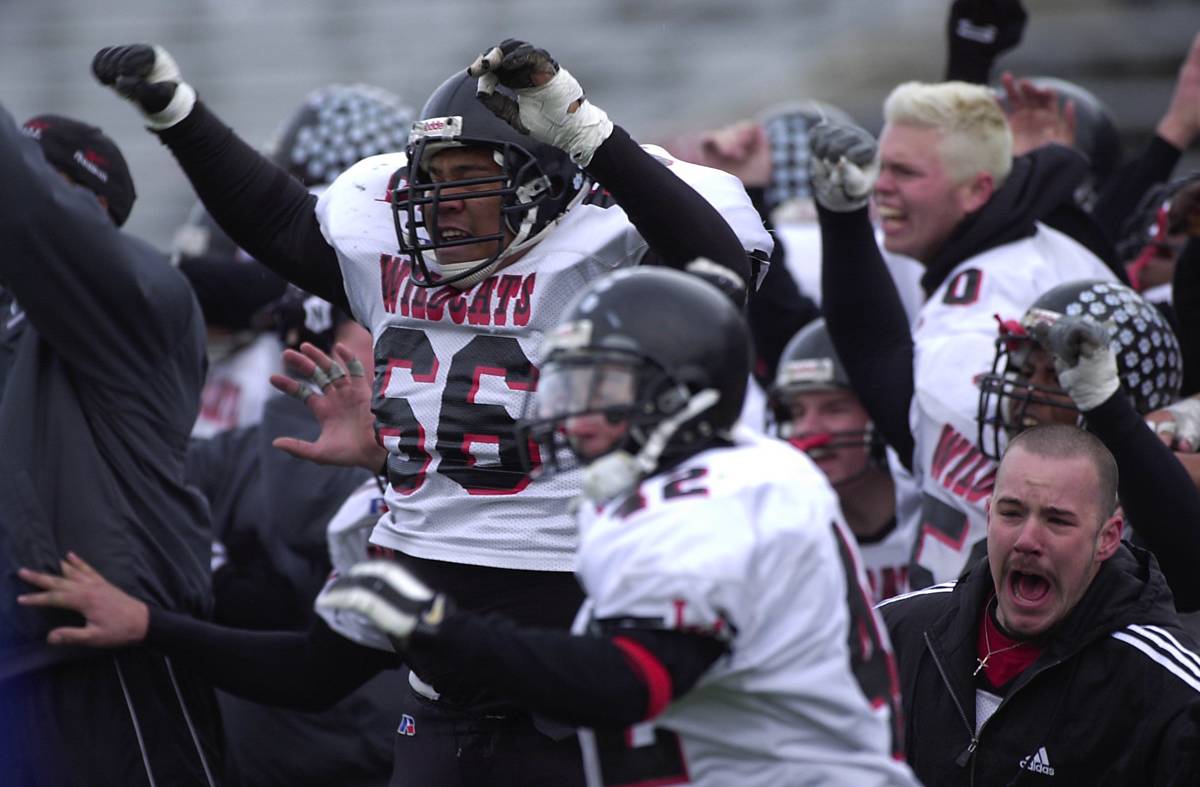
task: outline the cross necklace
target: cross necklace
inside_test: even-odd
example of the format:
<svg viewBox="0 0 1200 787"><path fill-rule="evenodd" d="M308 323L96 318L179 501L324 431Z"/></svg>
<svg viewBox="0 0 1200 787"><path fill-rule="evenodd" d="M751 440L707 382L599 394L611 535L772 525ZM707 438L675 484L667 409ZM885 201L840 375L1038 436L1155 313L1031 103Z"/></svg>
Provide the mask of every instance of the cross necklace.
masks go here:
<svg viewBox="0 0 1200 787"><path fill-rule="evenodd" d="M977 666L972 674L973 677L977 676L980 671L984 670L991 656L1013 650L1027 644L1024 640L1002 648L994 650L991 648L988 633L988 620L983 621L985 645L987 652L982 659L976 658ZM985 607L985 616L989 616L990 612Z"/></svg>

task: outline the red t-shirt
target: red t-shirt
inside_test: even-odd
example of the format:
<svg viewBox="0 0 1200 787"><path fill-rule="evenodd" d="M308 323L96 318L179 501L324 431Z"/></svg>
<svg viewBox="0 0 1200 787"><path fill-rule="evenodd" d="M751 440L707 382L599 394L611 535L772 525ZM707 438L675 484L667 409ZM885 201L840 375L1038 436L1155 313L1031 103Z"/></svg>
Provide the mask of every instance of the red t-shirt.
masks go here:
<svg viewBox="0 0 1200 787"><path fill-rule="evenodd" d="M1034 663L1042 650L1041 645L1032 642L1016 640L1005 635L996 624L990 611L992 605L989 601L984 607L978 628L977 641L978 659L984 660L990 649L991 655L986 661L983 672L987 679L994 687L1001 688L1018 676Z"/></svg>

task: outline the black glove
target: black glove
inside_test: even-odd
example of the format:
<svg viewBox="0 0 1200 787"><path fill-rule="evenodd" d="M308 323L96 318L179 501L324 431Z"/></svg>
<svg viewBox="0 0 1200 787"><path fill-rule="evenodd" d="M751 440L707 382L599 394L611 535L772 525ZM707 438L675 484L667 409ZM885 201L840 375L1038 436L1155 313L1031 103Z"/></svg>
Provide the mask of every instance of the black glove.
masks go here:
<svg viewBox="0 0 1200 787"><path fill-rule="evenodd" d="M1017 46L1021 39L1027 20L1027 14L1019 0L955 0L952 5L947 25L949 63L947 69L947 78L982 84L988 83L992 64L997 57Z"/></svg>
<svg viewBox="0 0 1200 787"><path fill-rule="evenodd" d="M145 44L132 44L104 48L97 52L92 63L92 72L98 80L138 106L152 129L160 130L173 126L189 114L195 103L196 97L194 89L180 78L178 66L168 52L160 46Z"/></svg>
<svg viewBox="0 0 1200 787"><path fill-rule="evenodd" d="M390 639L400 652L406 651L413 636L436 637L439 626L453 610L453 605L447 596L430 589L397 562L386 560L372 560L357 564L344 576L337 579L318 597L317 605L324 608L349 610L362 615Z"/></svg>
<svg viewBox="0 0 1200 787"><path fill-rule="evenodd" d="M877 143L870 133L853 124L825 121L814 127L809 134L809 175L811 188L818 203L829 210L844 212L856 210L866 205L878 174Z"/></svg>

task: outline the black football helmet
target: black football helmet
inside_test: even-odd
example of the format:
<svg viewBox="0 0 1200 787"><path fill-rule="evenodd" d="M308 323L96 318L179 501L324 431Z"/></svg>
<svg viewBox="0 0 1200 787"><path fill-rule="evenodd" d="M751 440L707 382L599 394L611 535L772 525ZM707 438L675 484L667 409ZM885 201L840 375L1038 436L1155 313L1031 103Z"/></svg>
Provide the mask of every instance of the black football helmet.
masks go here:
<svg viewBox="0 0 1200 787"><path fill-rule="evenodd" d="M314 90L281 126L268 146L269 156L310 189L330 184L344 171L357 162L370 156L404 150L414 115L413 109L392 93L382 88L364 84L334 84Z"/></svg>
<svg viewBox="0 0 1200 787"><path fill-rule="evenodd" d="M696 276L667 268L642 267L618 271L593 282L568 304L561 324L546 336L536 396L519 427L522 446L537 445L543 472L554 473L580 462L604 473L618 469L613 478L601 478L599 498L608 498L661 467L669 466L728 437L741 411L750 369L750 333L739 310L719 289ZM602 416L609 426L623 426L617 439L599 452L587 452L569 432L571 420L584 416ZM619 458L625 469L615 468L609 457ZM585 493L598 497L592 491L585 473Z"/></svg>
<svg viewBox="0 0 1200 787"><path fill-rule="evenodd" d="M476 80L462 72L443 83L431 96L411 130L406 167L393 175L390 195L400 251L411 256L414 268L412 283L422 286L454 284L464 289L488 276L501 261L532 246L572 207L586 195L590 181L565 152L519 132L491 112L476 97ZM501 197L500 231L492 235L445 239L438 230L438 206L446 189L455 189L453 200ZM490 149L501 171L497 176L434 182L428 171L431 158L450 147L482 147ZM436 274L429 267L439 249L482 242L494 243L495 251L485 259L437 266ZM514 95L501 85L496 90ZM478 189L463 193L463 186ZM513 237L508 243L505 230Z"/></svg>
<svg viewBox="0 0 1200 787"><path fill-rule="evenodd" d="M264 308L258 317L259 324L276 332L285 348L298 349L302 343L310 343L330 354L336 341L337 329L342 323L351 321L350 316L327 301L290 284L282 295Z"/></svg>
<svg viewBox="0 0 1200 787"><path fill-rule="evenodd" d="M852 390L848 376L837 354L823 318L810 323L794 335L783 350L774 382L768 392L768 414L767 431L807 453L830 452L845 448L867 447L872 462L881 467L886 466L885 442L870 422L864 430L840 431L821 433L797 433L793 427L792 406L796 394L819 391Z"/></svg>
<svg viewBox="0 0 1200 787"><path fill-rule="evenodd" d="M1029 405L1051 406L1079 413L1062 387L1033 384L1023 370L1036 343L1030 332L1035 325L1052 323L1064 315L1091 317L1107 329L1122 385L1137 411L1144 414L1167 405L1177 399L1182 381L1182 357L1176 336L1159 311L1130 288L1114 281L1084 280L1062 284L1041 295L1019 321L1002 319L991 371L981 376L978 416L980 451L997 461L1003 451L1002 441L1025 429Z"/></svg>

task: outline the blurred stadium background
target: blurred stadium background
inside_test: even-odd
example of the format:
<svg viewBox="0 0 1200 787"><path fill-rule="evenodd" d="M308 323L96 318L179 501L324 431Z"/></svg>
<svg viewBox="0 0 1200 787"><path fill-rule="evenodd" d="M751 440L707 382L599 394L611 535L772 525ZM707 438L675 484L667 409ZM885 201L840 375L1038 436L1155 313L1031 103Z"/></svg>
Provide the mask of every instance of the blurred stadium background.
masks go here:
<svg viewBox="0 0 1200 787"><path fill-rule="evenodd" d="M575 73L598 104L640 139L731 121L777 102L813 96L842 106L867 127L878 130L880 101L894 84L905 79L938 80L944 65L943 27L949 0L443 0L421 3L405 0L0 0L0 100L19 121L41 112L68 114L100 125L122 145L133 169L140 198L127 227L165 248L195 200L189 186L164 147L142 130L136 113L94 82L88 70L93 52L108 44L147 41L166 45L203 98L249 141L261 145L309 90L328 83L362 81L387 87L418 108L434 86L488 45L513 35L546 47ZM1018 73L1056 75L1085 85L1114 109L1128 146L1142 143L1167 104L1176 70L1200 24L1200 0L1024 0L1031 16L1023 44L999 64Z"/></svg>

